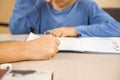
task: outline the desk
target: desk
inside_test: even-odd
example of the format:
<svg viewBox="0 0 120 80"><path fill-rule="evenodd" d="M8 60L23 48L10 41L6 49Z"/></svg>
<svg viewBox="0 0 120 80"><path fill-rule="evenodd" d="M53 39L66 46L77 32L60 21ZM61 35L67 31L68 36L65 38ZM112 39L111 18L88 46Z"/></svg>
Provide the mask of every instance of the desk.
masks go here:
<svg viewBox="0 0 120 80"><path fill-rule="evenodd" d="M106 54L98 54L80 53L69 53L61 52L63 53L58 53L55 57L49 60L41 61L28 61L12 63L13 65L13 69L33 69L46 70L50 70L54 71L54 80L120 80L120 55ZM24 41L24 39L28 36L26 35L22 35L16 36L4 34L0 34L0 41L13 40L20 40Z"/></svg>

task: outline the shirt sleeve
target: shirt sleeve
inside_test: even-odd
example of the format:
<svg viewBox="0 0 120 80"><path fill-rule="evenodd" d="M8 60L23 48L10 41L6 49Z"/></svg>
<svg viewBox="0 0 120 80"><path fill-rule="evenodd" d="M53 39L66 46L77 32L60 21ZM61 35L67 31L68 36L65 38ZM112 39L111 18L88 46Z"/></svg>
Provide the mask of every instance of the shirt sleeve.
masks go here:
<svg viewBox="0 0 120 80"><path fill-rule="evenodd" d="M41 0L16 0L16 3L14 8L13 13L10 20L10 30L12 34L26 34L30 32L32 28L32 26L37 26L39 23L36 22L36 21L41 19L38 19L40 15L38 8L39 5L40 7Z"/></svg>
<svg viewBox="0 0 120 80"><path fill-rule="evenodd" d="M99 7L95 2L91 1L90 0L88 7L89 7L88 11L89 9L88 13L89 11L88 16L89 14L88 18L89 16L89 25L86 25L76 26L76 31L83 37L120 37L120 23L118 22L114 19L108 14Z"/></svg>

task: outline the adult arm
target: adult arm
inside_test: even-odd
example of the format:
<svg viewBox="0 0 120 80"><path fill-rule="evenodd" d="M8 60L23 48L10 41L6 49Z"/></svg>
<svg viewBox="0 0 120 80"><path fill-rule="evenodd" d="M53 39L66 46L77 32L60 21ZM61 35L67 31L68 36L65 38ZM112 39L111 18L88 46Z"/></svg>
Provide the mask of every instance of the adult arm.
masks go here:
<svg viewBox="0 0 120 80"><path fill-rule="evenodd" d="M55 56L55 55L58 50L58 46L60 42L54 37L50 35L46 35L48 36L44 36L38 39L26 42L0 42L0 63L11 62L19 61L28 60L41 60L48 59L54 56Z"/></svg>

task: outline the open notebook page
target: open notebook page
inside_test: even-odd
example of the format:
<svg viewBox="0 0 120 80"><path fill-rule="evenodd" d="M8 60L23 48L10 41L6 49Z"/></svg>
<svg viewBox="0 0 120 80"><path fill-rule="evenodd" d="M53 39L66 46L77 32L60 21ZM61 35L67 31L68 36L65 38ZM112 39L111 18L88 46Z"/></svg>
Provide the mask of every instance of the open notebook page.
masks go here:
<svg viewBox="0 0 120 80"><path fill-rule="evenodd" d="M95 38L81 38L81 40L83 47L85 50L85 51L90 52L94 52L107 53L120 53L120 38L115 37L103 38L97 37L93 37Z"/></svg>
<svg viewBox="0 0 120 80"><path fill-rule="evenodd" d="M59 46L59 50L62 51L73 51L86 52L90 52L105 53L120 53L120 38L118 37L105 37L107 38L103 37L94 37L80 38L76 38L69 37L65 38L57 38L60 40L61 44ZM27 41L34 39L39 37L39 36L32 33L31 33L28 38Z"/></svg>
<svg viewBox="0 0 120 80"><path fill-rule="evenodd" d="M84 50L82 46L81 42L79 38L57 38L60 40L59 51L75 51L84 52ZM41 36L36 35L32 33L30 33L26 41L28 41L36 39L40 37Z"/></svg>

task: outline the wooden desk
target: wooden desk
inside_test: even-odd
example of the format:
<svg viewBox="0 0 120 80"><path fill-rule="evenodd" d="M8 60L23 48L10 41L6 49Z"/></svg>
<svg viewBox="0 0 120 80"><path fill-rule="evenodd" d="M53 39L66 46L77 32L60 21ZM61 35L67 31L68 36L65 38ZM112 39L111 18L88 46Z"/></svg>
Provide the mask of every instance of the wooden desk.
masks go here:
<svg viewBox="0 0 120 80"><path fill-rule="evenodd" d="M43 61L28 61L12 63L13 65L13 69L33 69L46 70L50 70L54 71L54 80L120 80L120 55L108 54L97 54L79 53L69 53L61 52L63 53L58 53L55 57L49 60ZM22 35L16 36L10 35L0 34L0 41L11 40L20 40L24 41L24 39L28 36L26 35Z"/></svg>

